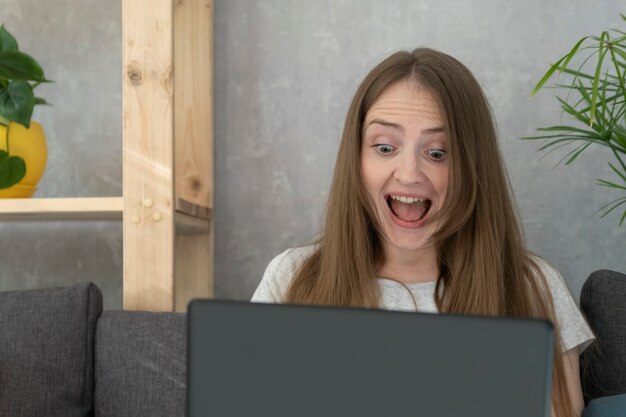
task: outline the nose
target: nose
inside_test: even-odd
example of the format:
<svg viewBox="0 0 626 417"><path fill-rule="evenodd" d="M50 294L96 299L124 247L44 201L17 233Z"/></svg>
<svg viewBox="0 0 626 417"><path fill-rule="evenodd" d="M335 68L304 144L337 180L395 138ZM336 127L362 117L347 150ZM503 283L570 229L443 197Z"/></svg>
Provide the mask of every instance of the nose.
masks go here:
<svg viewBox="0 0 626 417"><path fill-rule="evenodd" d="M394 178L402 184L408 185L420 183L424 181L423 163L420 159L418 152L408 152L403 155L399 156L396 160L398 164L394 171Z"/></svg>

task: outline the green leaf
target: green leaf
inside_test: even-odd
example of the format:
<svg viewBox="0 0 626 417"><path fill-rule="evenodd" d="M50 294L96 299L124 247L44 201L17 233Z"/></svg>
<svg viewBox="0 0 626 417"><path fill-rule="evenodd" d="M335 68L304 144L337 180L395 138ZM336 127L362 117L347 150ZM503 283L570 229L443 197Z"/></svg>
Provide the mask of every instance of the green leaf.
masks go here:
<svg viewBox="0 0 626 417"><path fill-rule="evenodd" d="M530 95L533 96L539 91L548 80L559 67L561 63L565 60L566 57L564 56L555 63L549 69L543 76L537 84L532 90Z"/></svg>
<svg viewBox="0 0 626 417"><path fill-rule="evenodd" d="M22 158L15 156L10 156L4 151L0 151L3 152L3 156L0 160L0 189L8 188L20 182L26 173L26 168L24 160Z"/></svg>
<svg viewBox="0 0 626 417"><path fill-rule="evenodd" d="M626 40L626 34L622 34L625 35L614 39L609 42L612 44L620 44ZM615 32L619 32L620 31L612 30Z"/></svg>
<svg viewBox="0 0 626 417"><path fill-rule="evenodd" d="M562 70L566 68L568 64L571 60L580 46L588 37L583 37L585 38L580 39L570 51L569 53L564 56L555 63L549 69L540 80L531 92L531 96L535 95L543 86L553 74L556 70L560 68Z"/></svg>
<svg viewBox="0 0 626 417"><path fill-rule="evenodd" d="M603 49L603 41L609 34L605 31L603 32L601 37L599 51L599 55L594 78L591 99L591 108L589 122L590 126L593 126L596 110L597 104L598 88L601 72L602 65L607 49Z"/></svg>
<svg viewBox="0 0 626 417"><path fill-rule="evenodd" d="M620 145L625 149L626 149L626 133L623 128L619 127L614 128L613 133L613 137L612 139Z"/></svg>
<svg viewBox="0 0 626 417"><path fill-rule="evenodd" d="M564 100L557 96L557 100L561 103L561 106L564 111L572 116L586 125L589 125L589 118L583 113L585 112L578 111L568 103Z"/></svg>
<svg viewBox="0 0 626 417"><path fill-rule="evenodd" d="M569 146L573 141L574 140L569 140L571 141L565 141L555 145L557 146L553 146L546 152L544 154L540 159L542 159L548 155L562 148Z"/></svg>
<svg viewBox="0 0 626 417"><path fill-rule="evenodd" d="M582 134L590 137L595 139L599 139L601 137L596 133L598 132L583 129L565 125L560 125L554 126L549 127L539 128L536 130L545 131L554 131L573 132Z"/></svg>
<svg viewBox="0 0 626 417"><path fill-rule="evenodd" d="M624 212L620 220L619 225L622 226L624 222L624 221L626 218L626 210L624 210Z"/></svg>
<svg viewBox="0 0 626 417"><path fill-rule="evenodd" d="M626 187L612 182L606 180L598 179L597 182L597 184L607 187L612 188L623 190L626 190Z"/></svg>
<svg viewBox="0 0 626 417"><path fill-rule="evenodd" d="M611 212L620 206L626 203L626 198L621 198L610 202L606 204L596 211L594 214L601 212L602 210L606 211L599 217L603 218ZM624 217L624 214L620 222L620 226L622 225ZM607 209L608 206L613 206L611 207ZM626 210L625 213L626 215Z"/></svg>
<svg viewBox="0 0 626 417"><path fill-rule="evenodd" d="M617 44L614 44L608 47L611 53L612 62L613 62L615 70L616 70L616 74L619 80L619 84L621 91L620 91L622 95L626 95L626 87L623 76L622 72L620 72L620 68L618 58L615 54L617 51L618 55L622 54L626 54L619 48ZM625 55L622 55L623 60Z"/></svg>
<svg viewBox="0 0 626 417"><path fill-rule="evenodd" d="M572 140L594 141L597 139L591 139L587 136L583 135L574 135L558 134L553 135L544 135L525 137L520 138L523 140L540 140L559 139L557 138Z"/></svg>
<svg viewBox="0 0 626 417"><path fill-rule="evenodd" d="M599 140L596 140L584 137L570 136L561 136L550 140L539 148L539 151L542 151L555 146L555 145L560 144L564 142L571 143L575 141L580 142L580 141L592 143L596 143L603 146L610 147L606 143Z"/></svg>
<svg viewBox="0 0 626 417"><path fill-rule="evenodd" d="M574 149L565 154L557 163L557 166L561 164L567 159L566 163L565 161L565 166L575 161L576 159L592 142L588 142L586 143L578 146ZM561 146L556 147L559 148L563 146ZM562 145L568 145L566 144L568 143L564 144Z"/></svg>
<svg viewBox="0 0 626 417"><path fill-rule="evenodd" d="M613 49L613 51L619 55L625 60L626 60L626 53L624 50L617 46L614 46Z"/></svg>
<svg viewBox="0 0 626 417"><path fill-rule="evenodd" d="M620 103L617 101L624 98L624 97L621 92L606 98L606 105L613 103L616 105L619 104L624 104L622 103L624 102ZM590 105L579 110L578 112L582 113L586 113L590 111ZM607 89L607 91L614 91L616 90L611 90Z"/></svg>
<svg viewBox="0 0 626 417"><path fill-rule="evenodd" d="M626 175L622 174L612 163L608 163L608 164L613 171L626 183Z"/></svg>
<svg viewBox="0 0 626 417"><path fill-rule="evenodd" d="M575 139L573 138L566 137L559 139L550 141L547 143L543 145L537 150L542 151L543 151L550 148L554 148L556 145L556 148L560 148L568 145L575 141Z"/></svg>
<svg viewBox="0 0 626 417"><path fill-rule="evenodd" d="M606 81L607 75L605 72L605 77L604 81L601 86L600 105L601 103L601 110L602 111L597 114L600 115L603 120L603 125L608 125L607 120L607 112L609 112L609 117L611 110L607 108L609 107L606 102L607 98L607 89L606 87L607 83ZM609 133L608 140L610 140L610 135Z"/></svg>
<svg viewBox="0 0 626 417"><path fill-rule="evenodd" d="M590 75L582 72L578 70L574 70L567 68L565 68L561 71L567 74L577 76L575 77L582 78L592 80L593 78L594 77Z"/></svg>
<svg viewBox="0 0 626 417"><path fill-rule="evenodd" d="M29 83L25 81L12 81L6 90L0 92L0 116L6 119L20 124L28 128L30 127L30 122L35 102L33 91Z"/></svg>
<svg viewBox="0 0 626 417"><path fill-rule="evenodd" d="M580 103L581 102L585 102L589 104L591 104L591 100L592 100L591 96L589 94L589 90L593 91L593 84L590 89L584 85L581 80L576 80L579 82L576 86L576 90L580 93L581 97Z"/></svg>
<svg viewBox="0 0 626 417"><path fill-rule="evenodd" d="M46 81L43 70L37 62L30 56L19 51L0 51L0 77L9 80L19 80L38 81L42 82Z"/></svg>
<svg viewBox="0 0 626 417"><path fill-rule="evenodd" d="M624 172L626 173L626 165L620 156L616 147L611 147L611 150L614 155L619 162ZM620 152L626 154L626 151L621 150Z"/></svg>
<svg viewBox="0 0 626 417"><path fill-rule="evenodd" d="M577 51L581 45L588 37L584 37L578 41L569 53L566 60L563 64L562 66L563 68L567 68L567 66L571 60L575 55Z"/></svg>
<svg viewBox="0 0 626 417"><path fill-rule="evenodd" d="M626 202L626 197L622 197L622 198L617 199L605 204L597 210L596 211L594 214L606 209L608 207L616 203L617 202L619 202L619 204L622 204L622 200L624 202ZM611 209L610 208L605 215L610 211L613 209Z"/></svg>
<svg viewBox="0 0 626 417"><path fill-rule="evenodd" d="M574 153L572 155L565 163L565 165L568 165L574 162L583 151L588 148L591 143L592 142L588 142L578 147Z"/></svg>
<svg viewBox="0 0 626 417"><path fill-rule="evenodd" d="M3 24L0 28L0 51L15 51L19 50L17 40L4 28Z"/></svg>
<svg viewBox="0 0 626 417"><path fill-rule="evenodd" d="M39 97L35 97L34 100L34 104L37 105L49 105L49 103L44 99Z"/></svg>

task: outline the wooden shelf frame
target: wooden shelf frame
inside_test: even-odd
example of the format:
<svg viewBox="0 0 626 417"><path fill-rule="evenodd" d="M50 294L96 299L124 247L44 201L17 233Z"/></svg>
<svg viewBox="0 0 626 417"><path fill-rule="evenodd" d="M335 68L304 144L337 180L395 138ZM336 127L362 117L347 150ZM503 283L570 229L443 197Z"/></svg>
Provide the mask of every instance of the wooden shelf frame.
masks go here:
<svg viewBox="0 0 626 417"><path fill-rule="evenodd" d="M213 197L213 0L122 0L123 106L123 197L6 199L0 201L0 220L16 221L103 220L121 220L123 225L123 309L155 311L185 311L190 299L213 296L213 232L211 228Z"/></svg>
<svg viewBox="0 0 626 417"><path fill-rule="evenodd" d="M123 197L80 197L78 198L51 198L5 199L0 200L0 219L4 221L31 221L35 220L42 221L87 221L110 220L121 221L123 216Z"/></svg>
<svg viewBox="0 0 626 417"><path fill-rule="evenodd" d="M123 0L123 128L124 144L123 167L124 213L123 225L124 243L124 308L134 310L169 311L184 311L192 298L212 296L213 237L210 219L213 202L212 142L213 120L213 0Z"/></svg>

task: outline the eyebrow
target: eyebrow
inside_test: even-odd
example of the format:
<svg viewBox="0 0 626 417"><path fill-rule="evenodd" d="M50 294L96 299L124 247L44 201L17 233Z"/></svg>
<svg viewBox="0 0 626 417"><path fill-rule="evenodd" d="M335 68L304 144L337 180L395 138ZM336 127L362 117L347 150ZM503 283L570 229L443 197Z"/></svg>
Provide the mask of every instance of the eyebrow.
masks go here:
<svg viewBox="0 0 626 417"><path fill-rule="evenodd" d="M404 127L398 124L394 123L378 118L374 118L368 122L366 128L373 124L378 124L386 127L390 127L397 130L404 132ZM435 128L425 129L420 132L424 135L427 135L444 132L444 127L436 127Z"/></svg>
<svg viewBox="0 0 626 417"><path fill-rule="evenodd" d="M379 118L375 118L371 120L367 124L366 128L372 125L373 124L378 124L386 127L390 127L396 130L403 131L404 131L404 128L400 125L395 123L389 122Z"/></svg>
<svg viewBox="0 0 626 417"><path fill-rule="evenodd" d="M444 128L442 127L437 127L435 128L428 129L422 130L422 132L420 133L427 135L436 133L440 133L444 132Z"/></svg>

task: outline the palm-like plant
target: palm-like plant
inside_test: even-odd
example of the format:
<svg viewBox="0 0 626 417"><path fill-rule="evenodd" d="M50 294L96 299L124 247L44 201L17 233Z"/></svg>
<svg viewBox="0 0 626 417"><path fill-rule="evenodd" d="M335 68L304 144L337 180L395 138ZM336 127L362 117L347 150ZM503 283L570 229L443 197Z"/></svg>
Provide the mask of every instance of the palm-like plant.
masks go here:
<svg viewBox="0 0 626 417"><path fill-rule="evenodd" d="M556 95L562 110L572 118L573 124L551 126L537 129L543 134L524 138L532 140L544 140L545 142L539 149L546 152L567 147L567 151L560 161L566 165L573 163L583 151L593 144L607 147L613 156L608 164L617 177L614 181L598 179L597 184L617 190L626 195L626 85L626 31L604 31L600 36L587 36L579 40L568 53L551 66L534 88L531 95L537 93L555 73L565 73L570 79L570 84L555 84L556 89L567 93L565 98ZM626 203L625 195L608 203L596 210L603 217ZM582 63L573 68L569 66L573 57L585 55ZM620 218L620 226L626 219L626 208ZM592 73L587 73L582 70L590 66L594 69ZM626 16L621 15L622 19L626 22Z"/></svg>

